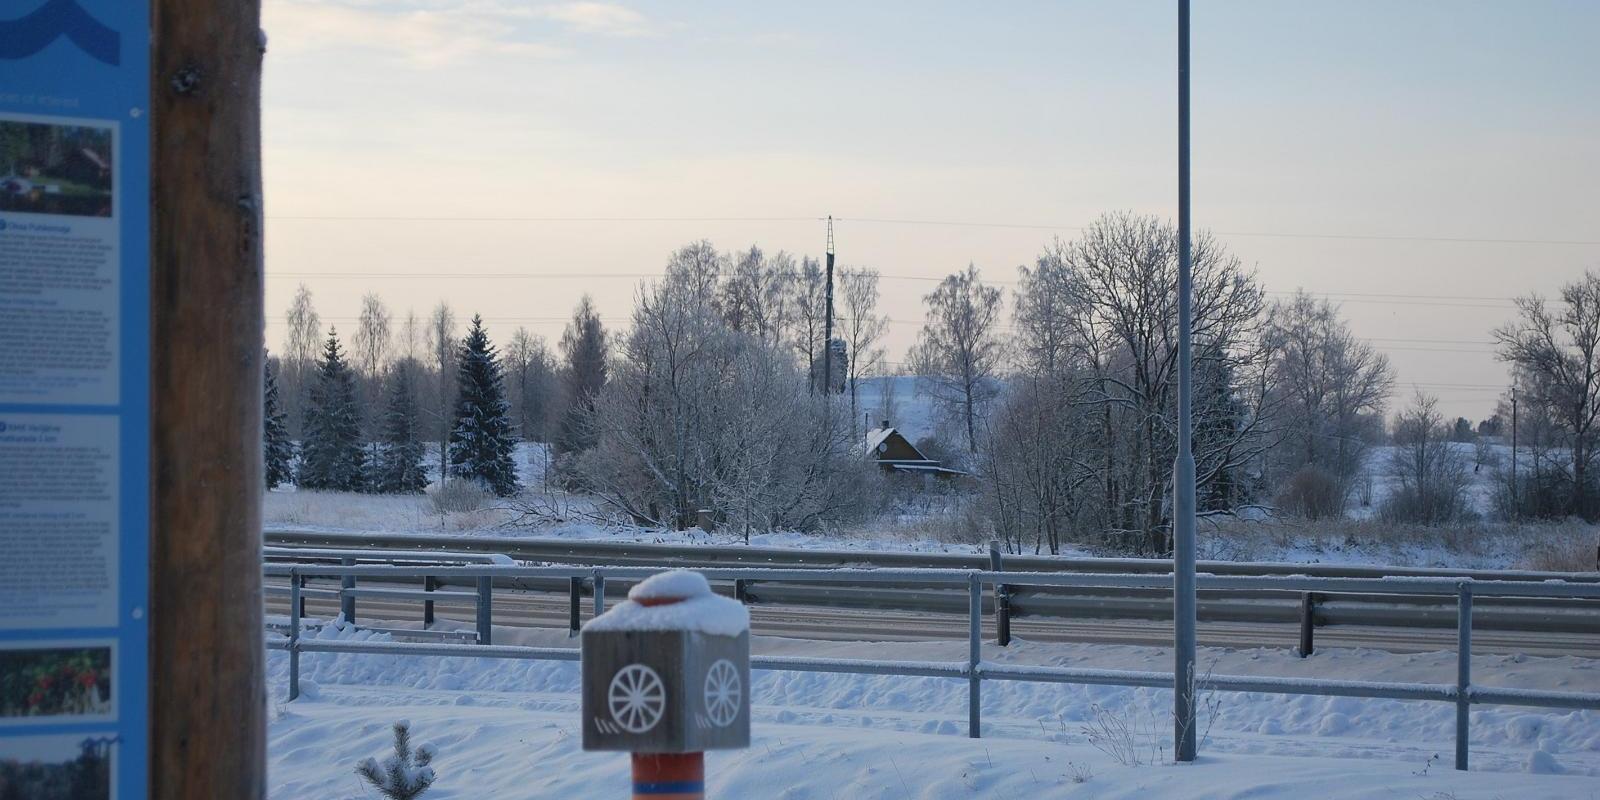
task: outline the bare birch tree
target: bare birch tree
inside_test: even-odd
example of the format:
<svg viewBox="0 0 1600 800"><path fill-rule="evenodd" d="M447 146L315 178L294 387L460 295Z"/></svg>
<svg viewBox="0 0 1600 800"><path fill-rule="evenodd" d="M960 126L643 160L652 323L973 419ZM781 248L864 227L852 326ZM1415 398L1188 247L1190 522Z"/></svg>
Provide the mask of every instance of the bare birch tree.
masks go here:
<svg viewBox="0 0 1600 800"><path fill-rule="evenodd" d="M947 276L934 291L925 296L926 321L908 360L913 364L929 394L963 429L968 453L977 454L979 422L988 404L998 393L997 377L1004 355L1003 344L998 331L1002 304L1002 290L984 285L975 265L969 265L966 270Z"/></svg>

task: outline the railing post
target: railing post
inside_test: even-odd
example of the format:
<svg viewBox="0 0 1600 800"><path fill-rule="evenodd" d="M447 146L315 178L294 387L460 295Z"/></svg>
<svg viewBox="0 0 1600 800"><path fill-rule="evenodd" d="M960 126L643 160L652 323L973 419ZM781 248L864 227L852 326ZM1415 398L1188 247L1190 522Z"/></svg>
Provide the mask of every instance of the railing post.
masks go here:
<svg viewBox="0 0 1600 800"><path fill-rule="evenodd" d="M1458 604L1458 666L1455 751L1455 769L1463 771L1468 770L1471 670L1472 583L1463 580L1459 585Z"/></svg>
<svg viewBox="0 0 1600 800"><path fill-rule="evenodd" d="M742 604L748 604L748 582L744 579L735 579L734 584L734 596L736 600Z"/></svg>
<svg viewBox="0 0 1600 800"><path fill-rule="evenodd" d="M288 657L289 661L288 701L295 701L299 695L299 662L300 658L299 641L303 602L304 598L302 594L303 579L296 569L291 569L290 578L290 624Z"/></svg>
<svg viewBox="0 0 1600 800"><path fill-rule="evenodd" d="M993 584L994 600L994 609L996 620L997 644L1002 647L1008 646L1010 641L1010 620L1009 587L997 582ZM989 540L989 554L990 570L994 572L1003 572L1003 556L997 540Z"/></svg>
<svg viewBox="0 0 1600 800"><path fill-rule="evenodd" d="M302 593L298 603L294 604L298 609L300 617L304 617L308 616L306 612L306 600ZM296 580L291 578L291 583L296 584L302 591L307 585L308 578L305 576L301 576Z"/></svg>
<svg viewBox="0 0 1600 800"><path fill-rule="evenodd" d="M354 625L356 621L356 604L354 595L341 593L340 600L341 613L348 624ZM344 574L341 578L341 588L346 589L352 589L356 587L356 579L354 575ZM356 560L352 556L341 559L342 566L355 566Z"/></svg>
<svg viewBox="0 0 1600 800"><path fill-rule="evenodd" d="M570 577L569 582L569 637L578 635L581 626L580 607L583 579L579 577Z"/></svg>
<svg viewBox="0 0 1600 800"><path fill-rule="evenodd" d="M593 614L596 618L605 612L605 580L604 576L599 569L595 569L592 576L593 588Z"/></svg>
<svg viewBox="0 0 1600 800"><path fill-rule="evenodd" d="M1300 621L1299 654L1300 658L1306 658L1314 652L1314 619L1315 599L1312 592L1304 592L1301 596Z"/></svg>
<svg viewBox="0 0 1600 800"><path fill-rule="evenodd" d="M425 600L423 611L423 623L425 628L435 623L435 604L433 600ZM430 576L423 576L423 590L426 592L431 592L435 590L436 586L435 580Z"/></svg>
<svg viewBox="0 0 1600 800"><path fill-rule="evenodd" d="M981 675L979 667L981 660L982 583L977 572L969 574L969 646L968 669L969 693L969 738L980 738L981 732L980 713L981 709L980 694Z"/></svg>
<svg viewBox="0 0 1600 800"><path fill-rule="evenodd" d="M482 645L492 645L492 577L485 576L477 578L477 621L478 643Z"/></svg>

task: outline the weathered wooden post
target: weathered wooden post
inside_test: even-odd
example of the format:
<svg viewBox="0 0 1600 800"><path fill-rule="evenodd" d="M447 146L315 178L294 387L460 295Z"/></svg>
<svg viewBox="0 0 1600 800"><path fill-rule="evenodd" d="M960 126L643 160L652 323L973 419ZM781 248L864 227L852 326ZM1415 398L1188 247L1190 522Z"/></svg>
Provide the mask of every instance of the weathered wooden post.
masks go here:
<svg viewBox="0 0 1600 800"><path fill-rule="evenodd" d="M72 588L19 589L0 581L0 629L9 644L102 663L113 694L105 714L0 728L0 753L14 737L35 739L43 752L58 752L61 741L104 740L105 784L91 791L122 800L258 799L265 795L265 697L261 597L262 215L259 134L259 78L263 49L258 0L15 0L0 5L0 135L31 169L0 211L0 284L31 287L6 305L28 313L0 314L0 338L8 348L0 373L0 550L33 554L4 566L25 573L45 566L72 571ZM56 475L43 492L18 478L29 473Z"/></svg>
<svg viewBox="0 0 1600 800"><path fill-rule="evenodd" d="M259 0L153 0L151 40L151 324L152 482L151 537L151 798L260 798L265 796L265 694L263 641L254 634L262 624L260 505L264 485L262 458L263 205L260 159L260 76L266 41L260 26Z"/></svg>
<svg viewBox="0 0 1600 800"><path fill-rule="evenodd" d="M715 595L699 572L677 571L658 574L634 586L627 600L587 624L581 633L583 749L631 752L634 800L693 800L704 797L704 750L747 748L750 734L749 699L749 612L737 601Z"/></svg>

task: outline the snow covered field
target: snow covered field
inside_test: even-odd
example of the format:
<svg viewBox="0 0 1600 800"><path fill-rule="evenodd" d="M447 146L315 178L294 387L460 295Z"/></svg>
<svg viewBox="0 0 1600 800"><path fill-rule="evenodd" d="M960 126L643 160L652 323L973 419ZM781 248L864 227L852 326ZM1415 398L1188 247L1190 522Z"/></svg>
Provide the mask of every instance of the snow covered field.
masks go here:
<svg viewBox="0 0 1600 800"><path fill-rule="evenodd" d="M751 749L708 756L710 797L735 798L958 798L994 796L1116 798L1458 798L1596 798L1600 791L1600 714L1479 706L1472 716L1473 772L1465 776L1450 769L1454 707L1441 703L1220 693L1203 696L1205 739L1199 764L1180 767L1167 765L1171 693L1144 689L984 682L984 739L965 739L966 683L955 680L756 671L753 684L754 724ZM284 704L287 656L270 653L272 798L368 798L351 772L357 760L385 750L392 721L409 718L418 739L436 745L439 782L428 798L620 797L627 795L627 758L616 753L583 753L579 747L577 665L570 663L305 653L301 700ZM1201 665L1216 672L1444 682L1454 674L1451 653L1397 655L1372 651L1327 649L1304 661L1282 650L1201 650ZM1600 665L1582 658L1476 657L1474 674L1481 684L1600 691ZM1166 670L1171 658L1162 648L1020 642L1010 648L985 647L985 658L995 661ZM957 660L965 643L827 643L755 636L756 653ZM1122 743L1144 763L1124 765L1093 744L1088 732L1102 722L1132 730ZM496 643L573 646L562 631L503 630ZM362 639L384 635L327 629L313 635Z"/></svg>

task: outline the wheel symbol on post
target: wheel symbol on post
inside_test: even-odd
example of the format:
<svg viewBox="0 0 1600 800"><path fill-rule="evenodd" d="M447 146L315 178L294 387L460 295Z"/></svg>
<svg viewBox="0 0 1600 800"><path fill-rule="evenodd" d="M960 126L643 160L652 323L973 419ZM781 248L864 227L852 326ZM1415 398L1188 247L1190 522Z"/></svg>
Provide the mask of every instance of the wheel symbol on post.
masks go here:
<svg viewBox="0 0 1600 800"><path fill-rule="evenodd" d="M609 686L608 695L609 708L614 721L627 732L639 734L649 731L661 720L665 707L665 690L659 675L650 667L639 664L631 664L616 673Z"/></svg>
<svg viewBox="0 0 1600 800"><path fill-rule="evenodd" d="M713 663L706 676L704 690L705 707L708 719L718 727L726 727L737 718L742 704L742 683L738 670L728 659L722 659Z"/></svg>

